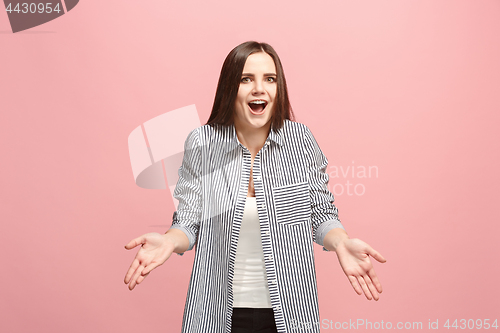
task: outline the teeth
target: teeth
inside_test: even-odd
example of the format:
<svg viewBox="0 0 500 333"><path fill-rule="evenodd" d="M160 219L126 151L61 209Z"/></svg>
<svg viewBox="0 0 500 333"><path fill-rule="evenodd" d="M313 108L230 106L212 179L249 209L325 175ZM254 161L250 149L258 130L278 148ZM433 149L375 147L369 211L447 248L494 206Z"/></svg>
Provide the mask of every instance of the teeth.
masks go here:
<svg viewBox="0 0 500 333"><path fill-rule="evenodd" d="M262 101L253 101L249 103L256 104L265 104L268 102Z"/></svg>

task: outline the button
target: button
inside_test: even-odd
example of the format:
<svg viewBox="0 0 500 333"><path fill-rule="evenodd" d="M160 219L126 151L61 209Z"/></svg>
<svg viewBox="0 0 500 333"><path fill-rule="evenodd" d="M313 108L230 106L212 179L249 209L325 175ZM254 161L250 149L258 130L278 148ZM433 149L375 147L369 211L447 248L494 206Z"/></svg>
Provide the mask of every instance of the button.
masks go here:
<svg viewBox="0 0 500 333"><path fill-rule="evenodd" d="M270 232L269 231L265 231L265 235L270 235Z"/></svg>
<svg viewBox="0 0 500 333"><path fill-rule="evenodd" d="M269 141L266 141L265 144L267 146L269 146L270 142L269 144Z"/></svg>
<svg viewBox="0 0 500 333"><path fill-rule="evenodd" d="M255 179L255 180L260 181L261 179L261 177L260 176L256 176Z"/></svg>
<svg viewBox="0 0 500 333"><path fill-rule="evenodd" d="M272 260L273 258L273 256L272 255L268 255L267 258L268 260Z"/></svg>
<svg viewBox="0 0 500 333"><path fill-rule="evenodd" d="M277 284L277 280L272 280L271 283L273 284Z"/></svg>

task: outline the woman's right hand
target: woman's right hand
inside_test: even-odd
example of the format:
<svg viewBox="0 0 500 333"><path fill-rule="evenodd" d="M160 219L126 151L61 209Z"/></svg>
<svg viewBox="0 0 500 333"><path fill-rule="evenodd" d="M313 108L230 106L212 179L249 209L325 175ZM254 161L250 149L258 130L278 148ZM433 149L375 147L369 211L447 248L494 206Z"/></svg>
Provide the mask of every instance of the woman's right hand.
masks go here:
<svg viewBox="0 0 500 333"><path fill-rule="evenodd" d="M142 244L126 275L124 280L125 284L129 284L129 289L133 290L136 285L142 282L153 269L163 264L172 254L175 248L175 244L168 236L153 232L145 234L130 241L125 247L128 250L132 249L138 245Z"/></svg>

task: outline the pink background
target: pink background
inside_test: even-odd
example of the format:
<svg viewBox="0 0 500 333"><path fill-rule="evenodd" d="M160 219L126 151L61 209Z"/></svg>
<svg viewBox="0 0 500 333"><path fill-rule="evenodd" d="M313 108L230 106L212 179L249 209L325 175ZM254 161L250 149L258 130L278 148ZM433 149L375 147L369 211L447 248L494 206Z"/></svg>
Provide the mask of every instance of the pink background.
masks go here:
<svg viewBox="0 0 500 333"><path fill-rule="evenodd" d="M252 39L273 44L283 62L296 119L310 127L332 167L377 166L379 177L361 178L350 175L331 178L332 184L364 184L364 195L336 195L341 220L352 237L363 239L388 258L386 264L373 263L385 290L377 303L355 294L340 268L335 253L326 253L315 245L321 318L341 322L360 319L376 322L422 322L425 332L429 321L439 320L440 331L446 319L499 319L498 267L500 136L500 4L499 0L295 1L85 1L55 21L12 35L5 11L0 12L0 139L2 163L0 219L2 255L0 332L179 332L194 252L173 257L130 293L122 280L137 251L123 249L129 240L147 232L163 232L170 226L174 206L168 190L145 190L134 184L126 139L133 129L160 114L195 103L202 123L208 119L223 58L237 44Z"/></svg>

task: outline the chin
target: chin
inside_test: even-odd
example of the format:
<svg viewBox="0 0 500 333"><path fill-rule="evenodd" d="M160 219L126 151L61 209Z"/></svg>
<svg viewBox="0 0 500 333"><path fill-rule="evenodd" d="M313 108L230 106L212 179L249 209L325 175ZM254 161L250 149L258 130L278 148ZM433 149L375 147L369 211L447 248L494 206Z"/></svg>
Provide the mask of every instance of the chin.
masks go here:
<svg viewBox="0 0 500 333"><path fill-rule="evenodd" d="M266 126L271 123L270 122L269 119L266 121L257 121L251 122L251 126L255 128L261 128Z"/></svg>

